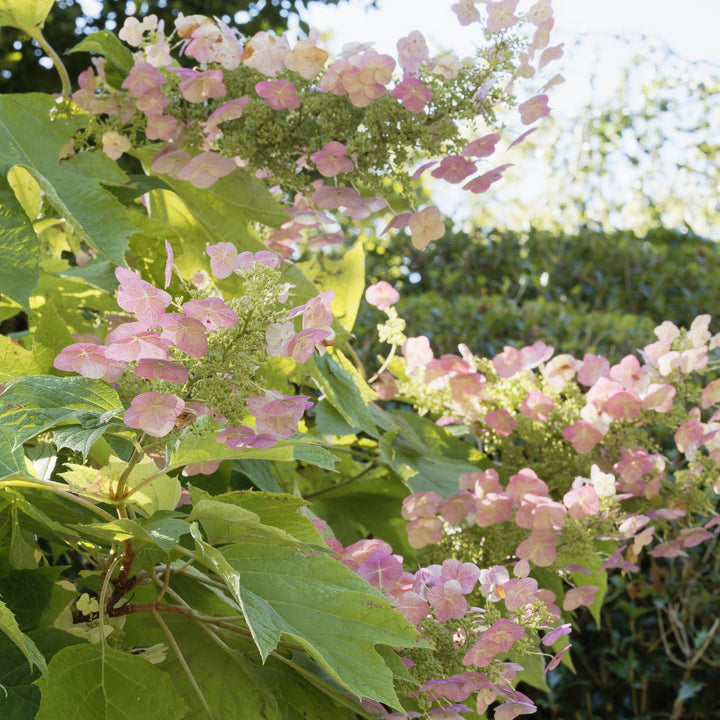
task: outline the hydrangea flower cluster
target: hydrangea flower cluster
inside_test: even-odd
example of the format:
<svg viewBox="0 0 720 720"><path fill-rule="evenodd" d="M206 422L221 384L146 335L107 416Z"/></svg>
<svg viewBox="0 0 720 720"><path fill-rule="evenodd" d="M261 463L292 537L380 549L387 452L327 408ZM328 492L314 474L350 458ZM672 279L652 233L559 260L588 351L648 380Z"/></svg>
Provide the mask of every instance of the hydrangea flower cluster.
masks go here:
<svg viewBox="0 0 720 720"><path fill-rule="evenodd" d="M483 27L484 42L475 58L460 58L450 54L432 56L424 36L416 30L397 41L397 57L377 52L369 43L347 45L335 60L319 45L316 31L297 42L263 31L245 39L222 22L201 15L179 16L170 35L154 16L128 19L118 35L135 50L133 66L118 88L108 82L102 58L79 77L80 89L71 95L73 103L96 117L76 138L79 150L94 136L101 138L103 151L113 158L159 140L162 144L152 163L152 170L206 189L241 166L297 197L290 222L267 238L271 249L288 248L303 237L304 232L332 221L326 211L335 210L356 221L386 209L387 177L400 181L404 196L412 202L411 179L407 166L419 157L431 158L411 178L416 181L429 167L435 180L459 186L472 193L484 193L511 164L489 164L502 136L495 132L468 139L469 127L497 124L496 111L516 106L514 81L546 74L546 66L562 55L562 45L549 47L553 18L549 0L540 0L523 12L513 0L481 4L466 1L452 6L461 25ZM414 246L421 248L445 234L439 210L431 206L394 214L388 228L409 228ZM549 114L547 89L563 79L557 75L549 78L534 96L517 105L520 126L531 126ZM193 67L179 67L170 51L177 37L182 61ZM333 233L316 233L314 243L338 241ZM310 228L302 219L311 208L318 222ZM514 138L510 148L532 132L533 127Z"/></svg>
<svg viewBox="0 0 720 720"><path fill-rule="evenodd" d="M55 368L114 383L129 406L122 417L125 424L158 439L194 423L201 417L221 428L215 438L229 447L268 447L295 434L305 410L313 404L306 395L288 396L273 390L257 392L260 388L253 375L267 356L289 356L299 363L307 362L316 349L323 353L334 337L330 305L335 294L329 290L297 307L285 310L291 286L281 281L278 269L280 257L269 251L239 253L232 243L223 242L207 247L211 268L216 279L226 279L234 273L243 279L243 296L226 301L221 295L185 284L185 295L174 299L165 289L159 289L128 268L118 267L115 272L119 283L117 303L127 314L108 332L104 344L98 335L77 337L77 342L64 348L54 360ZM171 283L172 249L169 244L165 288ZM302 329L296 332L294 318L301 317ZM247 413L255 420L251 426L246 423Z"/></svg>
<svg viewBox="0 0 720 720"><path fill-rule="evenodd" d="M477 711L481 715L495 702L494 717L511 719L519 715L533 713L536 708L530 698L514 689L510 683L523 668L518 663L507 661L508 654L520 658L525 651L537 651L536 643L531 637L544 630L542 645L548 647L570 632L570 624L560 622L560 612L551 591L539 588L537 580L529 576L529 563L517 563L512 578L505 567L479 568L476 564L451 558L419 569L414 573L404 570L402 556L393 553L391 546L382 540L361 540L345 548L332 537L326 542L343 563L392 600L405 617L418 628L428 648L408 651L402 660L419 684L406 689L429 715ZM385 718L399 719L403 715L388 712L378 704L365 700L363 707ZM569 646L564 646L548 663L548 671L559 663ZM427 497L411 496L409 505L427 503ZM409 717L420 717L420 713L411 713Z"/></svg>
<svg viewBox="0 0 720 720"><path fill-rule="evenodd" d="M644 548L654 557L684 556L687 549L718 536L720 517L717 513L720 413L720 380L703 381L701 376L711 368L710 358L720 346L720 336L709 333L710 315L698 316L686 332L668 321L655 329L657 341L615 364L589 353L581 361L568 355L554 355L554 350L541 342L519 349L508 346L491 360L475 358L466 346L460 346L460 354L435 358L427 338L394 337L405 355L389 363L395 377L385 373L383 388L387 399L397 396L436 416L438 424L464 426L491 463L487 470L459 475L458 492L446 498L432 492L413 493L402 505L410 544L435 557L451 551L454 557L480 563L527 563L529 568L551 568L567 581L561 605L565 612L596 602L602 572L614 568L633 572ZM390 290L377 286L367 291L374 305L384 307L394 328L398 313L384 301ZM614 541L614 549L598 567L589 562L597 553L597 538ZM675 429L665 446L658 443L657 426Z"/></svg>

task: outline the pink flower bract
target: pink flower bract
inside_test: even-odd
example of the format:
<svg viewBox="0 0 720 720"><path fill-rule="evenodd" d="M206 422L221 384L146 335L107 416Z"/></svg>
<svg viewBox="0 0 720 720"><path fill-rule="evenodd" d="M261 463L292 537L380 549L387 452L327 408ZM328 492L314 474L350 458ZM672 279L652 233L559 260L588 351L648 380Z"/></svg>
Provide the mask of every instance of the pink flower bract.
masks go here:
<svg viewBox="0 0 720 720"><path fill-rule="evenodd" d="M174 395L154 391L140 394L133 398L130 408L125 412L123 420L128 427L137 428L154 437L162 437L171 432L177 419L184 409L185 404L182 399Z"/></svg>

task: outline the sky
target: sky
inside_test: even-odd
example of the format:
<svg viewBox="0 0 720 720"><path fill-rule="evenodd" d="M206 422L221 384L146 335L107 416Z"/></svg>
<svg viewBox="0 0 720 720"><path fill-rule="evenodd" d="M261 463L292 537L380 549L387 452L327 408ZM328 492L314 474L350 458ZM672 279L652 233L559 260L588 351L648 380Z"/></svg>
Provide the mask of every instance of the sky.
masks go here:
<svg viewBox="0 0 720 720"><path fill-rule="evenodd" d="M677 52L691 59L705 59L720 63L720 43L717 38L720 27L720 2L716 0L553 0L556 22L555 30L559 40L568 40L584 34L644 33L664 40ZM396 39L416 28L445 47L462 45L464 49L472 48L472 34L459 26L450 8L455 0L378 0L379 11L366 10L366 0L352 0L337 6L328 6L318 3L310 2L308 20L321 31L333 28L336 36L344 42L350 41L375 40L379 48L392 49Z"/></svg>
<svg viewBox="0 0 720 720"><path fill-rule="evenodd" d="M640 35L668 47L687 60L713 62L713 70L720 75L720 0L552 0L556 22L550 45L566 42L564 58L552 64L552 73L561 72L567 81L549 92L553 116L566 119L571 125L587 105L613 99L621 70L632 61L633 47L639 47ZM450 7L458 0L378 0L378 10L367 10L367 0L353 0L334 6L310 2L308 22L323 33L323 44L336 53L345 42L375 41L376 49L396 56L395 42L413 30L421 30L430 44L431 52L452 50L461 56L473 54L473 39L477 36L478 26L461 27ZM524 160L522 170L528 185L539 189L545 182L540 176L536 178ZM617 36L637 38L638 45L629 46L617 40ZM711 232L703 228L705 234L720 237L720 227ZM450 210L434 196L443 211ZM531 0L525 0L520 7L528 8ZM327 30L332 30L330 37L324 36Z"/></svg>

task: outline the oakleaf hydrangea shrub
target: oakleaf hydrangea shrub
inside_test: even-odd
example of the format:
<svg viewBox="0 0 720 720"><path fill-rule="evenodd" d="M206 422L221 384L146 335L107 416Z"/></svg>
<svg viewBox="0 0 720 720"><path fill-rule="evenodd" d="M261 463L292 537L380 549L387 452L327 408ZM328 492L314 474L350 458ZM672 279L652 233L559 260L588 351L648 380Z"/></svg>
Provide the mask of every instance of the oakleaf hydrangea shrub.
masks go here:
<svg viewBox="0 0 720 720"><path fill-rule="evenodd" d="M5 119L22 138L18 116L44 131L59 153L20 179L24 239L42 233L43 246L73 254L72 272L51 256L42 266L52 290L10 291L30 309L43 307L30 348L3 346L10 363L2 396L2 495L7 554L0 568L1 624L30 684L40 674L29 714L44 720L62 715L91 720L120 708L150 718L159 704L171 719L249 717L453 717L490 712L501 720L535 712L534 701L516 688L522 680L542 688L544 675L567 658L573 611L600 608L608 569L632 570L640 552L671 556L715 536L716 381L701 382L717 344L703 315L686 332L665 323L642 355L613 364L596 354L578 360L541 342L484 360L462 344L459 355L434 356L426 337L406 337L396 290L386 281L367 288L367 300L388 314L378 336L392 348L371 379L354 361L350 334L362 293L362 247L357 243L338 260L327 248L344 244L340 223L409 234L416 249L442 238L445 227L439 208L417 206L412 184L424 174L479 195L501 179L507 166L496 153L522 141L549 112L548 89L562 79L545 70L563 51L549 42L553 11L546 0L520 8L517 0L483 3L461 0L451 10L483 40L474 59L432 55L420 32L400 39L397 59L358 43L331 60L314 33L296 41L264 32L245 39L214 18L181 15L170 29L149 14L89 43L101 56L60 99L11 101ZM357 528L354 503L369 505L379 514L396 513L408 523L400 552L374 531L341 542L323 515L323 499L340 497L339 525ZM13 3L8 20L42 40L42 12L22 13ZM95 332L72 337L63 325L74 309ZM115 230L110 218L132 237L119 251L103 241ZM69 309L57 300L75 282L82 307ZM317 268L292 262L306 246L317 251ZM654 438L662 427L673 436L673 452ZM161 245L167 259L160 274L152 261ZM11 157L36 157L26 141ZM498 110L510 110L510 130L503 129ZM529 98L516 96L516 87L534 87ZM69 181L86 192L68 197Z"/></svg>

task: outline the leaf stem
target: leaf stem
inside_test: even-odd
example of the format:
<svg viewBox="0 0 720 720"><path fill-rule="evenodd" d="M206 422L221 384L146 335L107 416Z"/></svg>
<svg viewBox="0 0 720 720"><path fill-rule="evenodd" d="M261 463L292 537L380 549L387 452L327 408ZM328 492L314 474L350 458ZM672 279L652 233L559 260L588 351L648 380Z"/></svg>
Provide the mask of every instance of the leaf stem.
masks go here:
<svg viewBox="0 0 720 720"><path fill-rule="evenodd" d="M194 676L191 671L173 634L156 609L151 610L156 621L167 637L170 644L175 652L176 656L197 696L203 708L208 720L215 720L214 716Z"/></svg>
<svg viewBox="0 0 720 720"><path fill-rule="evenodd" d="M59 55L52 47L45 38L39 28L34 28L34 30L30 35L40 46L51 59L60 77L62 87L61 91L64 96L69 97L71 93L71 81L67 70Z"/></svg>
<svg viewBox="0 0 720 720"><path fill-rule="evenodd" d="M5 487L26 487L35 489L46 490L55 493L89 509L107 520L112 521L116 519L109 513L88 500L75 494L67 489L69 487L64 484L38 480L6 480L0 482L0 488Z"/></svg>

